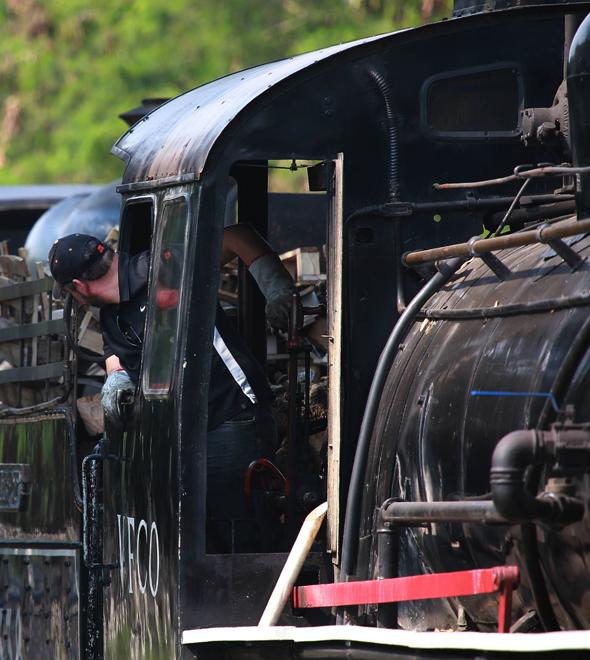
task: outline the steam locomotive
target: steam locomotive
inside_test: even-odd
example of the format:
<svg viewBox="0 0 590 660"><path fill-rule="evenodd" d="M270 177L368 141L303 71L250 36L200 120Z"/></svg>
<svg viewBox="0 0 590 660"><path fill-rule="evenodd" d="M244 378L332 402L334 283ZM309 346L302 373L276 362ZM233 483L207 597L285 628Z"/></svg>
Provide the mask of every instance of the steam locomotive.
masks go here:
<svg viewBox="0 0 590 660"><path fill-rule="evenodd" d="M132 254L176 242L184 247L177 308L162 313L152 304L143 348L141 383L126 426L94 437L81 425L75 402L93 377L76 345L78 314L64 313L72 340L55 361L0 370L0 383L50 382L52 399L0 408L0 627L5 657L168 658L497 658L511 656L584 657L590 649L589 551L590 379L590 265L590 133L588 125L590 66L590 3L457 0L452 20L335 46L229 75L177 97L143 117L112 148L123 161L120 248ZM308 165L310 201L300 227L314 226L325 244L327 427L320 463L308 460L306 340L300 302L294 299L289 339L289 428L285 445L287 477L263 464L254 465L248 492L252 516L232 526L233 548L221 551L214 544L207 516L207 401L222 233L229 210L267 235L271 172L283 163L292 171ZM264 304L247 274L240 269L236 324L262 363L267 358ZM58 342L60 319L51 318L33 336L35 321L0 330L0 341L26 342L44 332ZM0 302L49 292L51 282L0 288Z"/></svg>

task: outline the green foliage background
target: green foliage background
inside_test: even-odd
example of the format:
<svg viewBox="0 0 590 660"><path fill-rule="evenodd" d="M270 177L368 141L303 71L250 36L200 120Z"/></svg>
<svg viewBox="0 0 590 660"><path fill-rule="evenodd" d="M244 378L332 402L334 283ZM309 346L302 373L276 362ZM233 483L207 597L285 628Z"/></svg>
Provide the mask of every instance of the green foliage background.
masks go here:
<svg viewBox="0 0 590 660"><path fill-rule="evenodd" d="M436 20L451 13L451 0L98 0L5 0L0 3L0 184L108 181L120 175L122 164L110 154L110 147L126 127L116 115L139 105L142 98L169 97L225 74L264 62L360 37Z"/></svg>

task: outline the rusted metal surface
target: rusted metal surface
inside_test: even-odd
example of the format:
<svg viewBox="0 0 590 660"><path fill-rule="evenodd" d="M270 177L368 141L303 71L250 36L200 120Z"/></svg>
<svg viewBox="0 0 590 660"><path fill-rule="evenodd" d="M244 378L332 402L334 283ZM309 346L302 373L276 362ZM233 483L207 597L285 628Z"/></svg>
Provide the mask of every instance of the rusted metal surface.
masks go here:
<svg viewBox="0 0 590 660"><path fill-rule="evenodd" d="M467 189L478 188L500 185L519 180L524 180L549 176L568 176L578 174L586 174L590 171L590 167L573 167L568 165L566 166L546 166L529 169L523 169L531 166L520 166L516 168L514 174L502 177L486 180L467 182L443 183L434 183L433 188L437 190Z"/></svg>
<svg viewBox="0 0 590 660"><path fill-rule="evenodd" d="M523 246L541 242L548 242L554 240L582 234L590 231L590 220L575 221L568 220L549 226L544 226L534 230L472 241L405 254L402 258L407 267L453 257L468 256L475 256L491 251Z"/></svg>

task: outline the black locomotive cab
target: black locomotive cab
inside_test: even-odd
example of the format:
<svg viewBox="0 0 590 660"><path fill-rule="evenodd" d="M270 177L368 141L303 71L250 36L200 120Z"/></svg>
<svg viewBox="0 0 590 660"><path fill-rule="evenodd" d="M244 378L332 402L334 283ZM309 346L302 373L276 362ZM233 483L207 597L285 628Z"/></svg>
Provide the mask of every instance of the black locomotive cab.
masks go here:
<svg viewBox="0 0 590 660"><path fill-rule="evenodd" d="M132 254L150 251L149 299L138 389L124 428L107 426L95 450L80 444L82 521L69 510L61 515L60 552L71 552L82 572L81 643L88 657L178 658L505 657L515 652L559 657L588 650L588 489L589 267L587 82L590 75L589 3L458 3L454 20L339 45L232 74L167 101L138 122L112 148L124 162L119 249ZM240 495L216 493L229 513L220 519L213 514L208 450L209 396L219 308L264 369L274 391L279 440L247 466ZM255 228L292 267L297 286L286 331L268 328L262 293L241 263L220 267L225 229L242 222ZM1 418L3 462L22 467L36 458L15 443L13 426L35 434L12 414ZM4 527L33 548L32 520L14 517ZM54 426L52 443L71 414L40 420ZM43 521L36 526L46 543L57 540ZM518 633L562 631L561 635L502 635L511 628ZM70 455L59 445L53 470ZM276 184L281 175L299 180L297 186ZM314 262L311 279L301 264ZM31 498L41 489L34 477Z"/></svg>

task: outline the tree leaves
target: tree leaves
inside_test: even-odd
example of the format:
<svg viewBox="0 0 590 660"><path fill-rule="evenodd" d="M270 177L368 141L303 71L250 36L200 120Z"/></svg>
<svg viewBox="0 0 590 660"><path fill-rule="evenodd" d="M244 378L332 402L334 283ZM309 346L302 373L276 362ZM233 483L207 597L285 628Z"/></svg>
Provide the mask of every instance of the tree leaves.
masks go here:
<svg viewBox="0 0 590 660"><path fill-rule="evenodd" d="M125 127L117 115L139 104L142 98L170 97L233 71L335 43L421 23L423 11L430 20L450 13L451 0L321 0L198 0L125 0L101 0L100 4L82 0L8 0L0 5L0 183L101 182L120 176L123 165L108 152Z"/></svg>

